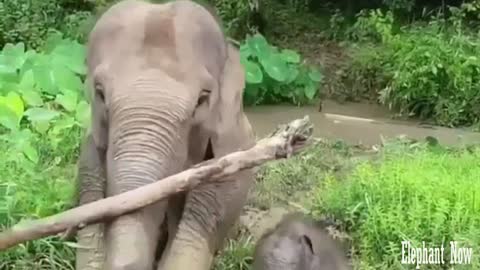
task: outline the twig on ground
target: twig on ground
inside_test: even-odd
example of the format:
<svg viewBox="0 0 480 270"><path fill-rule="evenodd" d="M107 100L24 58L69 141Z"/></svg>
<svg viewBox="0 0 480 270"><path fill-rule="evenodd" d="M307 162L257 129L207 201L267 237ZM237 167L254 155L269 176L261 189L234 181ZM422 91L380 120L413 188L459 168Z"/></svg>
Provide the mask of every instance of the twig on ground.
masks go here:
<svg viewBox="0 0 480 270"><path fill-rule="evenodd" d="M256 145L247 150L232 153L220 158L203 162L189 169L151 184L146 185L133 190L77 207L52 216L32 221L21 222L0 234L0 251L7 249L24 242L41 238L70 230L71 228L82 227L88 224L101 222L128 213L156 202L178 192L188 190L203 182L218 181L241 170L255 167L274 159L288 158L297 153L309 143L313 132L313 127L308 116L295 120L286 125L281 125L268 137L258 141Z"/></svg>

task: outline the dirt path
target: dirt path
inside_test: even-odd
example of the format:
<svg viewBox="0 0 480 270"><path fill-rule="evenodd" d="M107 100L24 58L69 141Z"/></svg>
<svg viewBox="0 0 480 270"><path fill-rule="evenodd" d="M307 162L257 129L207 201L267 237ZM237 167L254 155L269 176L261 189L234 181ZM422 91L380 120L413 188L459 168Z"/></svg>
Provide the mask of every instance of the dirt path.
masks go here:
<svg viewBox="0 0 480 270"><path fill-rule="evenodd" d="M351 144L359 144L371 145L381 143L382 137L391 138L403 135L414 139L421 140L428 136L436 138L441 144L452 145L463 143L471 143L480 142L480 133L471 132L464 130L433 126L425 127L414 121L408 121L392 120L388 118L389 113L387 109L373 104L350 103L342 104L327 100L324 103L322 112L318 112L318 108L311 106L304 107L286 106L261 106L246 108L246 112L258 137L266 135L278 125L303 116L308 114L315 126L315 136L322 137L329 139L340 139Z"/></svg>

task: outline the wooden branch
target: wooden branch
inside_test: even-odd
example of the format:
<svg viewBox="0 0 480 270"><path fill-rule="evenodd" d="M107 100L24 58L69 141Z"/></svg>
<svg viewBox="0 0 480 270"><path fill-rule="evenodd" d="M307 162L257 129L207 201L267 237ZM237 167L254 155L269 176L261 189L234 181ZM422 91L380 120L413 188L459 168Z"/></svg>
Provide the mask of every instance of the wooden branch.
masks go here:
<svg viewBox="0 0 480 270"><path fill-rule="evenodd" d="M178 192L189 190L204 181L218 181L241 170L255 167L273 159L287 158L301 151L309 142L313 132L313 127L308 116L295 120L286 125L281 125L269 136L257 142L255 146L247 150L232 153L220 158L203 162L189 169L156 182L113 196L80 206L52 216L32 221L23 221L0 234L0 251L7 249L24 242L37 239L66 231L72 228L80 228L92 223L96 223L128 213L156 202Z"/></svg>

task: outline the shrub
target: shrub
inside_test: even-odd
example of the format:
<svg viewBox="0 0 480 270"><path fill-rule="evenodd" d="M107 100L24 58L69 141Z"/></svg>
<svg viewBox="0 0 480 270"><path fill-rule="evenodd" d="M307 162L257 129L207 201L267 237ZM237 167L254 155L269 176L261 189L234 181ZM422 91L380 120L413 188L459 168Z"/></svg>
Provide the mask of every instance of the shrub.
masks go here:
<svg viewBox="0 0 480 270"><path fill-rule="evenodd" d="M216 9L217 13L223 21L225 28L225 32L230 36L239 39L243 39L247 34L255 32L255 23L253 19L253 15L257 12L259 12L258 7L258 0L240 0L236 1L228 0L208 0Z"/></svg>
<svg viewBox="0 0 480 270"><path fill-rule="evenodd" d="M276 47L270 45L262 35L258 34L247 38L245 42L240 46L241 59L246 71L246 79L247 85L244 95L246 104L278 103L283 102L288 102L299 105L307 103L313 100L318 94L319 84L322 79L320 72L316 69L303 64L301 57L297 52L287 49L280 50Z"/></svg>
<svg viewBox="0 0 480 270"><path fill-rule="evenodd" d="M2 138L0 142L0 150L3 156L0 160L0 232L22 220L40 218L58 213L69 207L73 191L76 166L72 164L67 166L59 166L54 160L63 158L59 150L54 157L51 153L41 151L39 155L40 163L34 164L20 157L24 161L13 160L18 154ZM0 252L0 269L43 269L74 270L73 260L75 256L70 242L61 241L58 237L54 236L24 243L5 251ZM69 150L71 142L78 139L78 134L67 132L64 137L70 136L74 139L64 142L65 151ZM46 140L42 140L37 137L35 141L27 140L35 147L41 147L50 143Z"/></svg>
<svg viewBox="0 0 480 270"><path fill-rule="evenodd" d="M368 41L379 42L383 41L388 38L392 35L392 31L394 19L393 14L391 11L384 12L379 9L374 10L361 10L356 16L356 22L347 30L347 34L351 40L363 42Z"/></svg>
<svg viewBox="0 0 480 270"><path fill-rule="evenodd" d="M385 88L380 91L381 101L386 104L400 108L402 113L418 115L424 118L434 118L436 122L442 125L452 126L471 125L479 122L480 115L478 91L480 84L478 77L480 70L480 61L476 54L480 48L480 44L475 38L464 35L452 35L439 31L435 28L424 29L412 28L407 32L391 40L388 45L391 49L390 60L385 67L389 71L392 78Z"/></svg>
<svg viewBox="0 0 480 270"><path fill-rule="evenodd" d="M474 248L471 265L464 265L462 269L478 269L480 265L480 257L474 255L480 247L480 202L477 197L480 189L478 161L480 157L480 149L447 151L437 148L400 144L400 148L390 147L382 153L383 157L381 163L371 161L365 162L356 168L351 176L345 180L339 181L333 176L329 177L313 191L312 209L316 215L324 214L336 218L351 236L354 249L359 252L353 256L357 262L362 261L361 269L404 269L405 265L401 265L401 241L408 240L415 246L421 246L421 241L425 241L427 246L436 246L445 245L445 259L450 257L449 241L458 241L461 246ZM446 259L446 265L431 265L428 269L442 269L449 265L450 260Z"/></svg>
<svg viewBox="0 0 480 270"><path fill-rule="evenodd" d="M22 42L29 48L37 48L41 46L51 30L54 29L59 30L64 28L82 24L85 19L85 12L93 9L93 5L88 1L81 1L82 4L78 4L78 1L64 0L44 0L40 1L32 0L11 0L0 2L0 47L7 43L13 43ZM71 16L78 13L78 16Z"/></svg>
<svg viewBox="0 0 480 270"><path fill-rule="evenodd" d="M81 136L89 122L90 108L85 99L83 89L85 48L75 41L61 38L59 34L50 36L42 51L26 50L23 43L5 45L0 54L0 150L3 154L0 163L0 230L12 226L23 219L38 218L57 213L69 207L74 190L75 166ZM60 241L57 236L43 239L22 244L0 254L0 269L73 269L74 250L69 247L72 243Z"/></svg>
<svg viewBox="0 0 480 270"><path fill-rule="evenodd" d="M360 42L359 50L352 54L353 58L345 73L349 76L344 81L357 91L351 94L357 96L358 88L362 88L364 92L377 92L380 102L398 110L401 115L418 116L424 119L433 119L437 124L449 126L463 126L477 124L480 120L480 109L476 105L480 100L476 93L480 86L478 76L480 69L480 63L476 53L480 47L477 36L463 29L459 19L452 19L452 23L448 24L440 19L434 19L427 25L413 25L401 28L395 34L392 29L392 21L390 13L372 12L368 15L362 15L351 30L352 36Z"/></svg>
<svg viewBox="0 0 480 270"><path fill-rule="evenodd" d="M48 136L50 145L55 150L64 138L63 133L74 128L84 128L88 125L90 114L90 107L85 100L83 78L86 71L84 63L85 53L85 47L76 42L68 39L63 40L59 34L50 36L45 45L44 53L26 49L23 43L5 45L0 55L0 125L5 132L4 136L13 148L24 154L29 161L35 163L39 162L39 149L35 149L29 141L29 137L35 140L36 135ZM18 140L17 136L23 137L26 141ZM69 147L75 148L77 141Z"/></svg>

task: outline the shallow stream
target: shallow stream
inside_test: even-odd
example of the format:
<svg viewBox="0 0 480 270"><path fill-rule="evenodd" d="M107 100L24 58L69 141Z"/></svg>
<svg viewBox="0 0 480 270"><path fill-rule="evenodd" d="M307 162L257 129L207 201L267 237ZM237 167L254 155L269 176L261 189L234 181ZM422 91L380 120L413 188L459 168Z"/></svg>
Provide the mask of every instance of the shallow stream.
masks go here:
<svg viewBox="0 0 480 270"><path fill-rule="evenodd" d="M420 122L413 120L406 121L402 120L393 120L388 116L391 115L386 108L373 104L359 103L352 103L340 104L336 102L327 100L323 104L321 113L316 106L307 106L301 107L282 105L248 107L245 110L250 121L258 137L262 137L274 130L277 125L289 122L294 119L309 115L314 125L314 136L332 139L340 139L352 144L363 143L361 144L369 145L381 143L381 137L390 138L405 135L408 137L421 140L427 136L431 136L439 140L441 144L452 145L465 143L467 144L480 142L480 133L457 129L433 126L424 127Z"/></svg>

